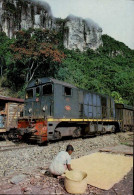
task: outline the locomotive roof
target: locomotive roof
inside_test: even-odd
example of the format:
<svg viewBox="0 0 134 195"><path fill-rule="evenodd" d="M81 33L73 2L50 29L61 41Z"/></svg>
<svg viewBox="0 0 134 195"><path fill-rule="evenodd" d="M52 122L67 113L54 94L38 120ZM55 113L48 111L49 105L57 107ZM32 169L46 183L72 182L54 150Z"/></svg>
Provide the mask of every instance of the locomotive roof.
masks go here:
<svg viewBox="0 0 134 195"><path fill-rule="evenodd" d="M53 83L64 85L72 88L77 88L77 87L69 83L68 83L61 81L51 78L50 78Z"/></svg>
<svg viewBox="0 0 134 195"><path fill-rule="evenodd" d="M28 86L27 87L27 88L31 88L37 86L38 85L42 85L46 83L50 83L50 82L66 86L72 88L76 88L77 89L79 88L69 83L62 81L52 78L48 77L42 77L44 78L35 79L29 82ZM99 95L104 97L108 97L113 98L107 95L101 94L100 94L96 92L91 91L81 88L78 89L82 90L86 92L91 92L89 93ZM39 84L36 84L37 79L39 82Z"/></svg>
<svg viewBox="0 0 134 195"><path fill-rule="evenodd" d="M119 103L114 104L116 105L116 108L124 109L133 110L134 112L134 107L127 105Z"/></svg>
<svg viewBox="0 0 134 195"><path fill-rule="evenodd" d="M36 84L37 86L36 82L38 79L39 83L38 85L39 85L52 82L53 83L54 83L67 86L67 87L76 88L77 88L77 87L71 84L61 81L60 81L56 79L45 77L37 79L36 79L29 82L29 83L27 87L28 88L34 87Z"/></svg>

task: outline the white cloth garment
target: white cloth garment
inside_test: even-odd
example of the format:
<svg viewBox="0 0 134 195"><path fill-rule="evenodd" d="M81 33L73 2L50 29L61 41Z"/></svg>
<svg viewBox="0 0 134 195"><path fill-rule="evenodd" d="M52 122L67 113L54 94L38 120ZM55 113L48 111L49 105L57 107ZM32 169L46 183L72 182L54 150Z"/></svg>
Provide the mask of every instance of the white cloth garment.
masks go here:
<svg viewBox="0 0 134 195"><path fill-rule="evenodd" d="M51 164L49 168L50 172L55 175L62 175L65 171L67 167L66 165L69 164L71 164L71 156L67 153L69 152L62 151L58 153L58 154L54 159Z"/></svg>

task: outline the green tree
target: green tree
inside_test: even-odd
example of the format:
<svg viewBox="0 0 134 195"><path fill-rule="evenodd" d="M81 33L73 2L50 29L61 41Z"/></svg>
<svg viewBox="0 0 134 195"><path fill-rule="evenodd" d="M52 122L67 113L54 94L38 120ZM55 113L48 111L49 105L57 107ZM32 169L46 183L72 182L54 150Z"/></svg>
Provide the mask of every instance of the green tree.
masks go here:
<svg viewBox="0 0 134 195"><path fill-rule="evenodd" d="M4 74L7 67L10 63L11 61L12 55L10 49L10 45L13 44L14 40L15 39L9 39L4 32L0 32L0 76L4 76L2 75Z"/></svg>
<svg viewBox="0 0 134 195"><path fill-rule="evenodd" d="M123 105L124 102L121 96L118 92L114 91L111 93L112 98L113 97L115 101L115 103L122 103Z"/></svg>
<svg viewBox="0 0 134 195"><path fill-rule="evenodd" d="M63 62L59 69L58 73L56 74L56 78L72 83L79 87L102 94L106 94L114 97L116 101L120 101L122 103L126 103L134 106L134 51L128 48L125 44L121 43L106 35L102 35L103 43L103 47L101 47L95 51L90 50L90 49L85 52L81 53L80 51L72 51L64 50L66 57Z"/></svg>
<svg viewBox="0 0 134 195"><path fill-rule="evenodd" d="M18 78L21 82L20 83L28 82L33 79L33 78L38 76L38 77L47 75L47 76L51 74L51 77L57 69L61 62L64 57L64 53L58 50L56 44L54 46L53 41L52 39L51 41L52 35L52 33L50 37L51 38L44 38L46 34L46 31L40 30L30 30L28 31L20 31L16 33L16 38L15 42L11 45L11 51L13 56L12 61L12 62L8 68L7 73L9 78L15 83L15 87L20 87L16 81ZM55 38L54 41L56 41ZM54 34L55 36L55 31Z"/></svg>
<svg viewBox="0 0 134 195"><path fill-rule="evenodd" d="M16 39L9 39L4 33L0 33L0 75L4 75L4 85L5 85L17 91L19 96L23 96L25 87L27 82L32 79L38 77L50 76L70 83L75 85L78 87L102 94L106 94L110 96L114 97L115 101L118 102L133 105L134 107L134 51L129 48L124 44L115 40L107 35L102 35L103 46L99 48L95 51L89 49L85 52L69 50L63 48L63 34L60 32L46 30L36 29L30 29L28 30L23 30L16 33ZM62 23L64 21L60 20L56 22Z"/></svg>

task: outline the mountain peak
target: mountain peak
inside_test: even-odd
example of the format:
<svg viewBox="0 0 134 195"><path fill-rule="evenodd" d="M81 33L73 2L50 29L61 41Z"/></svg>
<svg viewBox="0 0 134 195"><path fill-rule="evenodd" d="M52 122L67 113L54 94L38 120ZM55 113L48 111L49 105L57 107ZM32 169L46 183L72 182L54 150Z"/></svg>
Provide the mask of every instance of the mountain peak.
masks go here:
<svg viewBox="0 0 134 195"><path fill-rule="evenodd" d="M102 33L102 29L99 27L100 26L90 19L84 19L80 17L70 15L64 20L59 24L57 24L56 20L57 19L53 17L52 13L51 8L48 3L44 2L45 1L27 0L1 0L0 3L0 31L4 31L8 37L12 38L14 35L14 33L18 31L23 29L27 30L30 28L36 29L37 28L53 30L60 31L60 34L64 35L63 36L63 43L64 47L71 50L74 49L79 49L80 51L84 51L88 49L89 48L95 50L101 46L102 44L102 38L101 40Z"/></svg>

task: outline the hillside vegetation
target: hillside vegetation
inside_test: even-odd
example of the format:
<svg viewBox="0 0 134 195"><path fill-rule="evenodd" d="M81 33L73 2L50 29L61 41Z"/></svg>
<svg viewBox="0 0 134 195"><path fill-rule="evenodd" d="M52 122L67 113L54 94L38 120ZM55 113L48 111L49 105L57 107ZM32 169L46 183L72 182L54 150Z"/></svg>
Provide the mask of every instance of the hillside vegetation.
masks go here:
<svg viewBox="0 0 134 195"><path fill-rule="evenodd" d="M2 87L8 88L13 91L14 95L20 97L24 97L24 93L27 82L34 78L48 76L71 83L79 87L92 91L113 96L116 102L125 103L125 104L134 105L134 50L129 49L126 45L120 42L115 40L107 35L102 36L104 46L95 51L89 49L85 52L75 51L64 49L62 43L62 35L54 31L43 30L39 29L31 29L27 31L20 31L16 33L16 39L9 39L4 33L0 33L0 57L1 75L0 82ZM2 93L0 89L0 94Z"/></svg>

